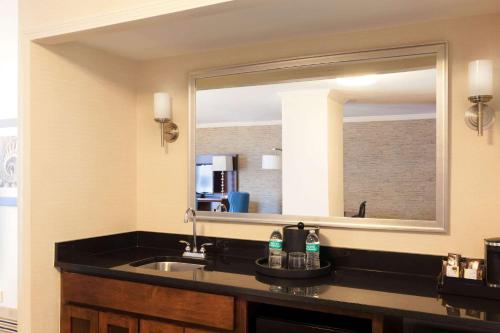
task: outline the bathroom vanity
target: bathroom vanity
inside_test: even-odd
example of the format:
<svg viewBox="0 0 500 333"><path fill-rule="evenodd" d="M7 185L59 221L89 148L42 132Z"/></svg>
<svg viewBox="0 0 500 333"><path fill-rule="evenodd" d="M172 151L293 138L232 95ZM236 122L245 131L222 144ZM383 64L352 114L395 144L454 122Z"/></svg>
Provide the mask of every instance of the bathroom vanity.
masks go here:
<svg viewBox="0 0 500 333"><path fill-rule="evenodd" d="M326 278L303 281L287 281L256 275L253 260L266 254L267 246L265 242L199 237L202 242L211 242L216 245L211 247L206 260L199 261L181 258L183 246L177 242L190 236L144 232L131 232L56 244L55 264L61 271L61 333L101 333L239 332L374 332L406 333L415 332L498 332L500 328L500 302L475 298L439 296L435 289L436 276L440 269L440 256L431 256L322 247L322 255L327 257L334 263L334 272ZM185 265L158 266L152 263L161 261L180 262Z"/></svg>

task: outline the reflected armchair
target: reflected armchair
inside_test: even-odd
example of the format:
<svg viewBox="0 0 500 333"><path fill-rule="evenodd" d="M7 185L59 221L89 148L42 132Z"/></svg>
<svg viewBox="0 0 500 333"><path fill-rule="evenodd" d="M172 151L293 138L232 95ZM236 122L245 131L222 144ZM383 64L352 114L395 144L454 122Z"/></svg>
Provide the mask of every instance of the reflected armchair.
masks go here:
<svg viewBox="0 0 500 333"><path fill-rule="evenodd" d="M248 213L249 207L249 196L250 196L248 192L231 192L228 194L229 208L229 212L238 213Z"/></svg>

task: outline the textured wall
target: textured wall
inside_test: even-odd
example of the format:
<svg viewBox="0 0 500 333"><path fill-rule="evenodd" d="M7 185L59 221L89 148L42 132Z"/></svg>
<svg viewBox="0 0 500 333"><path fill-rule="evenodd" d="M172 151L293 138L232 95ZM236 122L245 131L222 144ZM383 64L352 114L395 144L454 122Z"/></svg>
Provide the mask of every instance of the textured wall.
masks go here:
<svg viewBox="0 0 500 333"><path fill-rule="evenodd" d="M364 122L344 123L344 174L345 210L351 214L356 213L362 200L368 201L367 217L435 220L435 155L435 119L427 120ZM269 153L269 147L281 147L281 126L250 126L243 127L197 128L197 154L239 154L239 190L250 192L250 213L281 213L281 185L282 179L280 171L261 169L261 155Z"/></svg>
<svg viewBox="0 0 500 333"><path fill-rule="evenodd" d="M367 201L367 217L435 220L435 213L436 165L435 161L436 153L436 128L434 119L425 120L362 122L344 123L344 179L345 211L357 212L361 201Z"/></svg>
<svg viewBox="0 0 500 333"><path fill-rule="evenodd" d="M59 333L60 272L53 267L55 242L106 234L123 232L135 229L136 211L136 157L135 68L133 62L81 46L70 44L45 48L33 44L31 51L31 107L23 119L24 164L23 177L31 186L23 188L23 222L31 227L30 252L22 254L31 256L31 278L21 287L31 289L31 331L23 326L21 332L30 333Z"/></svg>
<svg viewBox="0 0 500 333"><path fill-rule="evenodd" d="M279 214L282 210L282 177L281 170L262 170L261 163L263 154L272 154L272 148L278 147L282 147L281 132L281 126L277 125L270 126L251 126L208 128L198 128L196 134L196 154L238 154L239 191L250 192L250 202L249 213L274 213Z"/></svg>

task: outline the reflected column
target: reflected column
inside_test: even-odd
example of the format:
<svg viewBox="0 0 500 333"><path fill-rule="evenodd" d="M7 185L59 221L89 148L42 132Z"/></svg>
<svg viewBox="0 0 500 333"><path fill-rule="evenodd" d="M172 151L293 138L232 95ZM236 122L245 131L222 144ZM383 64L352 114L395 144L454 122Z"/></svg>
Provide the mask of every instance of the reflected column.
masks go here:
<svg viewBox="0 0 500 333"><path fill-rule="evenodd" d="M342 146L343 136L343 116L342 112L344 102L340 95L327 89L291 91L280 94L282 105L283 182L283 215L333 216L344 216L343 191L343 150Z"/></svg>

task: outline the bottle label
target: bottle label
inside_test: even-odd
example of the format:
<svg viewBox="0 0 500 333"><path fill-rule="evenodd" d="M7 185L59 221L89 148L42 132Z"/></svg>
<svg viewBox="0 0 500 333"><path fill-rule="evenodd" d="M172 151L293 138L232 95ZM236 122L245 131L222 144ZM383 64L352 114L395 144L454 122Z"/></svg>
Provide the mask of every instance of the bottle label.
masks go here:
<svg viewBox="0 0 500 333"><path fill-rule="evenodd" d="M306 244L306 252L319 252L320 248L320 246L321 245L312 243L310 244Z"/></svg>
<svg viewBox="0 0 500 333"><path fill-rule="evenodd" d="M282 240L276 239L274 239L269 241L269 248L272 249L276 249L281 250L282 248Z"/></svg>

